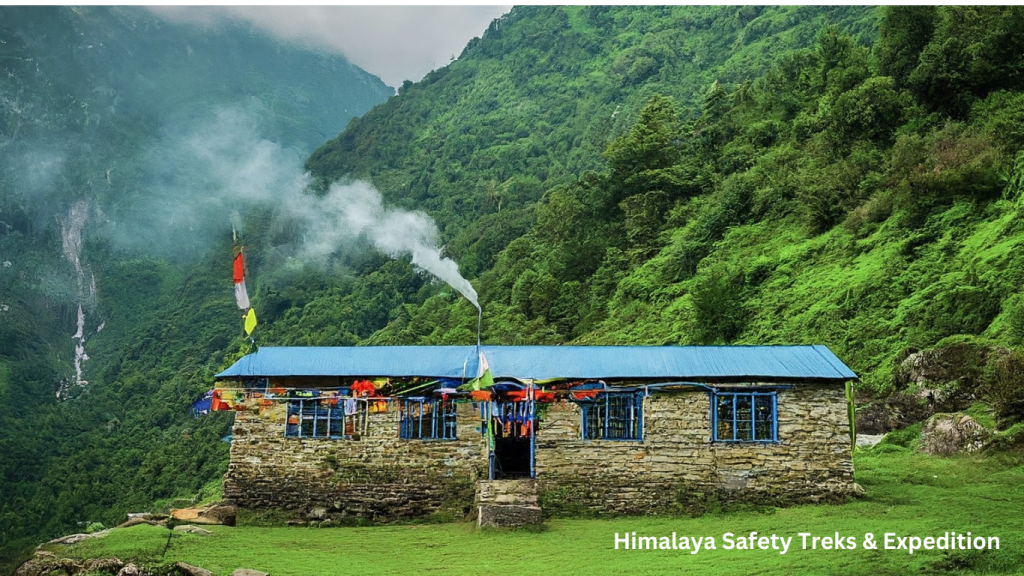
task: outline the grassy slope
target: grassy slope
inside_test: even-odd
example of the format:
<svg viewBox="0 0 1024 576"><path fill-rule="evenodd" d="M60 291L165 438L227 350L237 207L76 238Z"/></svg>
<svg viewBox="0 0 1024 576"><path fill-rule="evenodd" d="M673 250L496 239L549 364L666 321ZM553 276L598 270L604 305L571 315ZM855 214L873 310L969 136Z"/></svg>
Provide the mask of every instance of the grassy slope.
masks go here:
<svg viewBox="0 0 1024 576"><path fill-rule="evenodd" d="M1019 461L973 457L947 459L924 456L893 446L857 453L857 478L868 494L863 499L840 506L818 505L713 514L698 517L621 518L602 520L551 520L543 532L479 530L469 524L417 525L358 528L311 529L303 528L212 527L213 537L175 536L164 562L185 561L226 575L238 567L254 567L278 576L320 574L399 574L432 572L476 574L513 569L519 574L607 573L672 574L691 569L704 574L896 574L940 572L955 568L964 574L1013 572L1024 558L1024 519L1017 513L1024 505L1024 468ZM800 551L799 532L829 537L835 532L861 540L866 531L918 536L939 535L948 530L1001 537L1001 550L983 553L919 551L910 556L904 550ZM157 562L167 539L167 529L139 525L79 545L71 551L81 557L131 557ZM691 555L678 551L614 551L613 533L629 531L649 535L715 536L719 549ZM746 534L751 531L795 537L790 552L721 550L722 533Z"/></svg>
<svg viewBox="0 0 1024 576"><path fill-rule="evenodd" d="M994 305L1017 290L1024 270L1024 239L1017 207L1011 202L984 203L961 200L934 214L922 227L908 232L891 219L852 233L841 225L822 235L809 235L795 219L762 222L731 228L702 269L722 267L750 274L760 267L766 279L745 300L751 324L744 332L740 343L827 343L842 358L847 359L869 387L883 389L892 383L893 362L908 345L923 347L949 335L933 324L935 296L958 285L978 286ZM613 314L591 336L583 338L587 343L660 344L687 342L690 291L708 276L701 273L679 284L659 284L659 270L673 254L671 245L629 277L631 285L648 286L654 307L637 301L634 306L620 293ZM981 336L999 343L1005 338L1005 313L997 316Z"/></svg>

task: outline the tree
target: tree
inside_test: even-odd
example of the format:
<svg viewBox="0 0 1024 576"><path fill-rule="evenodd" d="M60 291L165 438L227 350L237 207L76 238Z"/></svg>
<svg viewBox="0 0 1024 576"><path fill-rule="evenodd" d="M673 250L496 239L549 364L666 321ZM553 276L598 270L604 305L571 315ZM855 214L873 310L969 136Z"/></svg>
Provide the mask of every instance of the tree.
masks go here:
<svg viewBox="0 0 1024 576"><path fill-rule="evenodd" d="M994 90L1005 89L1019 89L1024 86L1024 61L1019 57L1024 51L1024 11L1014 6L996 7L946 6L938 9L938 18L932 38L921 52L918 65L908 77L909 84L922 100L933 108L959 118L965 117L971 104Z"/></svg>
<svg viewBox="0 0 1024 576"><path fill-rule="evenodd" d="M898 89L908 87L908 78L918 64L921 52L931 39L935 26L937 11L935 6L902 5L882 7L879 25L879 37L875 47L879 73L884 76L892 77Z"/></svg>
<svg viewBox="0 0 1024 576"><path fill-rule="evenodd" d="M616 203L629 196L650 190L652 182L659 179L663 171L671 170L682 158L681 134L682 126L672 98L656 94L641 110L639 116L629 133L612 141L604 152L610 171L610 183Z"/></svg>

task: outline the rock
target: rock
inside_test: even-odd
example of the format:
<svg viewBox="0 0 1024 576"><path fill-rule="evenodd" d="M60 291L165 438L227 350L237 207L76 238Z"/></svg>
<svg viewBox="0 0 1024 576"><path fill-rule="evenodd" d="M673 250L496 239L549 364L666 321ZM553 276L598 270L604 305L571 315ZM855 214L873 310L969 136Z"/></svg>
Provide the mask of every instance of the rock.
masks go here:
<svg viewBox="0 0 1024 576"><path fill-rule="evenodd" d="M82 563L76 560L66 558L46 557L36 557L25 562L15 571L14 576L41 576L53 574L76 574L82 570Z"/></svg>
<svg viewBox="0 0 1024 576"><path fill-rule="evenodd" d="M994 355L1004 355L1009 351L1005 348L960 342L929 349L911 354L898 366L895 375L897 385L901 387L912 387L915 396L934 408L934 412L951 412L965 409L974 401L977 389L982 384L984 368L989 358Z"/></svg>
<svg viewBox="0 0 1024 576"><path fill-rule="evenodd" d="M122 568L117 574L117 576L143 576L143 573L141 569L133 563L129 563Z"/></svg>
<svg viewBox="0 0 1024 576"><path fill-rule="evenodd" d="M235 526L237 515L237 506L228 504L218 504L209 507L200 515L203 519L210 520L215 520L217 524L228 526Z"/></svg>
<svg viewBox="0 0 1024 576"><path fill-rule="evenodd" d="M937 414L928 420L922 428L919 451L928 454L940 456L949 456L962 451L971 452L981 449L991 434L969 416L962 414Z"/></svg>
<svg viewBox="0 0 1024 576"><path fill-rule="evenodd" d="M158 525L158 523L152 520L135 517L136 518L131 518L125 522L117 526L116 528L125 528L141 524L154 525Z"/></svg>
<svg viewBox="0 0 1024 576"><path fill-rule="evenodd" d="M856 439L856 445L859 447L870 447L879 443L886 434L857 434Z"/></svg>
<svg viewBox="0 0 1024 576"><path fill-rule="evenodd" d="M183 562L178 562L173 565L185 576L214 576L212 572L203 568L190 565Z"/></svg>
<svg viewBox="0 0 1024 576"><path fill-rule="evenodd" d="M187 525L180 525L173 528L174 531L189 533L198 535L203 536L210 536L212 533L208 530L196 526L185 524Z"/></svg>
<svg viewBox="0 0 1024 576"><path fill-rule="evenodd" d="M135 519L152 520L154 515L148 512L143 512L139 513L128 513L127 516L128 521Z"/></svg>
<svg viewBox="0 0 1024 576"><path fill-rule="evenodd" d="M218 504L208 506L193 508L176 509L171 511L171 517L177 520L189 522L195 524L202 524L234 526L236 521L237 513L237 507L233 505Z"/></svg>
<svg viewBox="0 0 1024 576"><path fill-rule="evenodd" d="M232 572L231 576L271 576L267 573L251 569L239 568Z"/></svg>
<svg viewBox="0 0 1024 576"><path fill-rule="evenodd" d="M858 437L862 435L875 435L882 434L914 424L925 420L935 413L934 406L916 396L904 393L897 393L884 400L877 400L866 406L857 408L855 423Z"/></svg>
<svg viewBox="0 0 1024 576"><path fill-rule="evenodd" d="M105 572L111 574L117 574L124 568L124 562L117 558L104 558L102 559L94 559L86 561L83 568L87 573L100 572Z"/></svg>

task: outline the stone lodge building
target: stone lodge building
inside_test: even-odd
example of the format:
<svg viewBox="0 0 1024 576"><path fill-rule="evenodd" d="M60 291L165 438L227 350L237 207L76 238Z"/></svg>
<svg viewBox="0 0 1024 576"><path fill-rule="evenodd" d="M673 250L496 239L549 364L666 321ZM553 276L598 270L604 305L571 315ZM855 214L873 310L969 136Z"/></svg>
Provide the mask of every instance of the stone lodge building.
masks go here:
<svg viewBox="0 0 1024 576"><path fill-rule="evenodd" d="M541 507L554 514L597 513L645 514L702 510L711 502L751 501L775 504L842 499L853 491L853 467L845 385L857 376L824 346L399 346L391 347L266 347L246 356L218 376L212 405L236 411L229 469L225 477L225 497L243 508L278 510L305 519L360 518L382 521L430 516L456 519L474 515L484 524L517 524L540 521Z"/></svg>

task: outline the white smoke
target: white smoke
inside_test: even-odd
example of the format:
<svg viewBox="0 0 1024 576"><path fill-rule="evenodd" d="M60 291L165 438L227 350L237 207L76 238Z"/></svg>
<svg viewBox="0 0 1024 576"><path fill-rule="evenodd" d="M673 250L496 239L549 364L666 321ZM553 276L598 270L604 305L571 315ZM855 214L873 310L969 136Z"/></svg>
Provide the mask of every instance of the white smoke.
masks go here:
<svg viewBox="0 0 1024 576"><path fill-rule="evenodd" d="M137 246L139 238L152 239L152 244L182 247L188 240L206 245L221 235L227 222L244 234L239 213L254 207L271 207L279 220L302 239L293 254L306 263L325 263L337 252L357 246L362 239L390 257L410 256L413 264L449 284L479 308L476 290L458 271L457 263L442 255L439 230L426 213L385 206L381 193L365 182L335 183L322 196L309 192L311 178L302 167L302 155L297 151L284 148L260 136L257 113L234 108L220 110L199 128L178 136L170 136L149 155L154 171L148 202L135 207L128 242Z"/></svg>
<svg viewBox="0 0 1024 576"><path fill-rule="evenodd" d="M333 184L322 198L303 194L289 198L285 205L290 213L308 224L302 252L311 258L319 258L351 243L354 238L362 237L370 241L374 247L390 257L411 256L412 264L438 277L467 298L475 307L479 308L477 293L469 282L461 276L454 261L441 255L438 229L432 219L425 213L385 207L380 193L364 181L347 184Z"/></svg>

